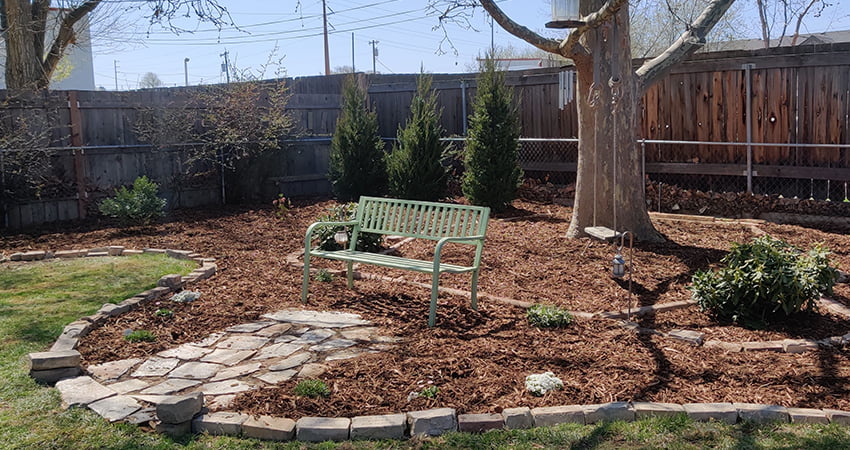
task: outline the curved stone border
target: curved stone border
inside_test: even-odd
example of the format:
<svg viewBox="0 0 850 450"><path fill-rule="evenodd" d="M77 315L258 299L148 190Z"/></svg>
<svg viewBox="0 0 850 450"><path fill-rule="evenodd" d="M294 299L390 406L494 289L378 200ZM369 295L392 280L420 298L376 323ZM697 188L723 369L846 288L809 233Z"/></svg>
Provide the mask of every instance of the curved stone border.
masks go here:
<svg viewBox="0 0 850 450"><path fill-rule="evenodd" d="M217 270L214 258L204 258L194 252L185 250L146 248L141 250L127 249L122 246L109 246L88 249L52 251L32 251L15 253L9 256L9 261L37 261L56 258L69 258L136 255L146 253L164 254L172 258L194 260L201 266L185 276L174 274L165 275L158 280L157 287L142 292L117 304L108 303L103 305L95 314L81 318L67 325L49 351L28 354L30 375L39 382L51 384L63 379L79 375L82 371L80 366L81 356L76 349L80 339L95 327L105 322L108 318L120 315L136 308L140 304L160 298L169 293L179 291L187 285L209 278L215 274Z"/></svg>

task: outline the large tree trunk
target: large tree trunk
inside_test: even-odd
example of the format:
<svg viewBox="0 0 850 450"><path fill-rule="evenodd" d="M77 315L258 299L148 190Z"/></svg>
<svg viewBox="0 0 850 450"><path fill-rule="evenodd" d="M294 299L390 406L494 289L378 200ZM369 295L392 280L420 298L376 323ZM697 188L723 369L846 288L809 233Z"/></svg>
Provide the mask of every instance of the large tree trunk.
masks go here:
<svg viewBox="0 0 850 450"><path fill-rule="evenodd" d="M592 29L584 33L581 44L591 52L588 58L576 58L578 93L585 93L577 99L579 124L579 146L575 204L568 232L569 237L585 236L585 227L602 226L618 231L629 231L642 241L664 241L651 223L646 207L641 155L637 145L638 102L640 95L631 62L628 7L624 4L613 18L617 21L616 42L614 29L608 25ZM593 87L595 69L597 72L599 97L594 108L589 102ZM584 15L599 9L604 2L595 0L583 4L589 11L582 11ZM619 83L612 82L612 77L619 78ZM612 73L616 61L616 73ZM618 88L620 95L613 94Z"/></svg>
<svg viewBox="0 0 850 450"><path fill-rule="evenodd" d="M32 6L28 0L5 0L5 21L6 29L4 35L6 47L6 59L5 74L6 86L11 89L34 89L46 87L47 83L42 64L42 56L36 52L37 47L34 43L33 30L38 29L32 18Z"/></svg>

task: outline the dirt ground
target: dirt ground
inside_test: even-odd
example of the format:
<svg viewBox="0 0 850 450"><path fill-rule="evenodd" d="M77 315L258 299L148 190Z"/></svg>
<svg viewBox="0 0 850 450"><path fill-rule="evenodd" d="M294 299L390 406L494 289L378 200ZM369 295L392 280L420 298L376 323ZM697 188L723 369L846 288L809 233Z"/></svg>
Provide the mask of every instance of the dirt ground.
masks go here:
<svg viewBox="0 0 850 450"><path fill-rule="evenodd" d="M309 308L357 312L404 341L392 351L332 363L323 378L333 390L330 397L316 401L293 396L294 381L239 395L235 404L240 411L291 417L376 414L450 406L462 413L496 412L514 406L546 406L616 401L703 402L753 402L788 406L850 409L850 358L846 349L822 349L801 354L762 352L728 353L655 336L632 333L611 319L580 319L566 329L541 330L528 325L522 308L482 299L478 311L471 310L466 296L441 295L436 328L426 327L429 290L398 282L360 280L353 291L346 289L343 276L328 283L312 281ZM301 270L286 263L285 256L302 248L305 228L334 203L328 200L301 201L281 220L270 206L177 211L161 224L124 231L105 222L67 225L3 237L2 252L42 249L56 250L111 245L189 249L217 259L220 273L192 288L203 293L196 303L167 305L175 313L171 319L153 315L160 306L153 303L108 322L80 341L85 364L153 354L279 309L300 306ZM587 239L564 239L571 211L567 206L516 200L514 209L490 219L478 292L522 301L555 304L577 311L596 312L625 308L630 302L626 283L608 276L614 249L608 244ZM834 252L833 262L846 272L850 267L850 236L840 230L825 231L789 225L753 225L656 220L656 227L669 239L665 244L638 244L634 251L633 305L650 305L690 299L687 288L694 271L716 266L732 242L747 241L762 231L805 248L821 241ZM640 326L662 330L687 329L704 332L708 340L743 341L842 335L848 332L848 320L823 312L798 316L765 330L748 330L729 324L719 324L694 307L638 318ZM564 381L565 389L536 398L524 391L525 376L550 370ZM156 342L128 344L120 333L127 328L152 330L157 336ZM427 282L428 276L367 266L362 271ZM429 242L412 242L399 248L404 256L428 257ZM442 285L468 290L469 275L442 276ZM444 254L451 262L469 258L468 247L458 246ZM833 298L850 306L850 286L837 285ZM431 384L439 388L436 398L407 398ZM340 268L339 263L321 262L325 267Z"/></svg>

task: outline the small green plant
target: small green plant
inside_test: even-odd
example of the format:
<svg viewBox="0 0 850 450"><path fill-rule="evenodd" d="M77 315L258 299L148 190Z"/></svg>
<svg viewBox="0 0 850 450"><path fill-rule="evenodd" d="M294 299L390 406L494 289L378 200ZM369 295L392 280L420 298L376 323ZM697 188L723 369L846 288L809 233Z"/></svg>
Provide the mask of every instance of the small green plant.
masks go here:
<svg viewBox="0 0 850 450"><path fill-rule="evenodd" d="M198 299L201 295L199 292L186 290L180 292L173 295L170 300L174 302L181 303L190 303Z"/></svg>
<svg viewBox="0 0 850 450"><path fill-rule="evenodd" d="M328 397L330 394L330 390L324 381L316 379L301 380L295 387L294 391L296 395L300 396L313 398L324 397Z"/></svg>
<svg viewBox="0 0 850 450"><path fill-rule="evenodd" d="M152 342L156 340L156 336L149 331L145 330L135 330L125 335L124 338L126 341L134 343L141 342Z"/></svg>
<svg viewBox="0 0 850 450"><path fill-rule="evenodd" d="M155 219L163 216L166 200L157 196L158 184L150 180L145 176L140 176L134 182L131 190L124 186L115 190L115 196L104 200L99 204L99 209L102 214L115 218L124 226L129 226L138 224L147 225Z"/></svg>
<svg viewBox="0 0 850 450"><path fill-rule="evenodd" d="M322 268L318 270L318 271L314 276L315 281L326 282L332 282L334 278L333 274L328 271L327 269Z"/></svg>
<svg viewBox="0 0 850 450"><path fill-rule="evenodd" d="M156 310L154 314L158 317L169 317L173 316L173 310L161 308Z"/></svg>
<svg viewBox="0 0 850 450"><path fill-rule="evenodd" d="M279 219L283 220L287 215L292 206L290 200L282 194L278 194L278 198L272 202L272 203L276 210L275 214Z"/></svg>
<svg viewBox="0 0 850 450"><path fill-rule="evenodd" d="M573 317L569 311L550 305L536 304L528 308L526 316L531 325L541 328L559 328L568 326L573 321Z"/></svg>
<svg viewBox="0 0 850 450"><path fill-rule="evenodd" d="M753 239L750 243L734 244L729 254L723 258L724 267L716 271L698 271L693 277L692 296L702 310L710 313L722 320L731 320L749 326L757 327L768 323L772 317L814 310L821 295L830 295L838 273L829 263L829 251L818 244L806 253L781 240L766 235Z"/></svg>
<svg viewBox="0 0 850 450"><path fill-rule="evenodd" d="M432 399L436 398L439 392L439 388L436 386L432 385L425 388L420 391L419 396L427 398Z"/></svg>
<svg viewBox="0 0 850 450"><path fill-rule="evenodd" d="M317 230L318 244L322 250L330 251L343 249L343 247L335 241L334 236L337 231L346 231L348 236L349 242L352 236L352 231L350 227L322 227ZM357 203L352 202L335 206L329 209L327 214L318 218L318 221L327 222L338 222L354 220L356 215ZM356 248L358 251L375 252L381 250L382 235L371 233L359 233Z"/></svg>

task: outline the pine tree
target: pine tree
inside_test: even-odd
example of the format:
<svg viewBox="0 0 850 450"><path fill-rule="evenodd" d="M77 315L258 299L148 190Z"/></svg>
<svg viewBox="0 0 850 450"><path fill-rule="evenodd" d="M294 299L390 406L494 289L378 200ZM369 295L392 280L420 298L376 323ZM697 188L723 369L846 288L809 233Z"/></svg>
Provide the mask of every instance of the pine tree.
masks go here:
<svg viewBox="0 0 850 450"><path fill-rule="evenodd" d="M471 117L464 161L465 171L463 179L462 190L469 202L475 205L489 206L495 211L505 210L515 197L523 175L518 163L518 151L520 132L520 122L512 91L505 83L504 73L497 70L495 61L490 56L484 63L484 70L479 76L477 82L477 93L473 105L473 113Z"/></svg>
<svg viewBox="0 0 850 450"><path fill-rule="evenodd" d="M403 128L399 126L397 143L387 158L387 167L390 195L406 199L438 201L446 191L448 174L441 162L446 147L440 140L443 130L439 122L442 110L437 108L437 96L431 88L432 80L430 76L423 74L418 77L416 93L411 103L411 117Z"/></svg>
<svg viewBox="0 0 850 450"><path fill-rule="evenodd" d="M328 178L331 182L334 193L340 201L356 201L362 195L383 195L386 191L387 179L384 155L384 144L378 133L377 113L368 110L366 91L359 86L354 76L349 76L344 80L342 109L331 144Z"/></svg>

